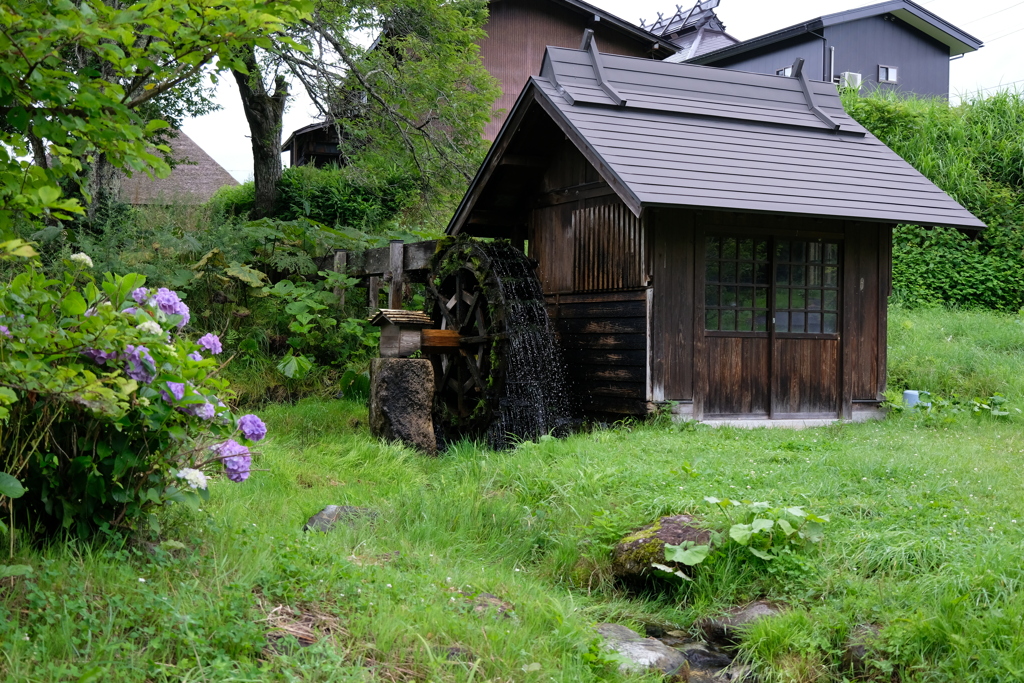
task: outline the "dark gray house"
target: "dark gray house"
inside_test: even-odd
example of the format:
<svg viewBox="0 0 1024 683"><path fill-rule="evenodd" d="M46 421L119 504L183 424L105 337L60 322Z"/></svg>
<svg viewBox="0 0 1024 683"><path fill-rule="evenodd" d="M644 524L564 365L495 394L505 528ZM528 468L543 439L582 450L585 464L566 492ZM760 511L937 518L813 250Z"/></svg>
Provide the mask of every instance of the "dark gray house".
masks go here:
<svg viewBox="0 0 1024 683"><path fill-rule="evenodd" d="M540 76L529 79L448 227L448 233L510 239L538 262L538 276L575 385L588 412L641 414L672 401L678 413L696 418L793 419L863 418L877 413L886 379L886 302L889 295L892 227L900 222L978 230L984 225L846 114L832 83L809 79L798 60L790 78L599 53L588 36L581 49L547 48Z"/></svg>
<svg viewBox="0 0 1024 683"><path fill-rule="evenodd" d="M805 70L811 78L847 85L858 85L866 92L880 86L918 95L947 97L949 89L949 61L981 48L981 41L909 0L890 0L876 4L820 17L757 37L686 58L689 63L784 76L797 57L805 60Z"/></svg>

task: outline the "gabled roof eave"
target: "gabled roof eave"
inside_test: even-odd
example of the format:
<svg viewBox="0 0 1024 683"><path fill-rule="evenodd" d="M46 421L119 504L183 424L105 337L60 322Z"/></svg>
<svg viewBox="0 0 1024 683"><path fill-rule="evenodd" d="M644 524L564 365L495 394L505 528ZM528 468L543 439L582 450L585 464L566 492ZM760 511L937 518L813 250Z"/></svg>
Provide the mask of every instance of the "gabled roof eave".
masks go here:
<svg viewBox="0 0 1024 683"><path fill-rule="evenodd" d="M909 0L890 0L885 2L823 16L750 39L722 49L700 55L685 61L700 65L738 55L827 27L888 13L896 16L906 23L947 45L950 50L950 56L955 56L976 50L983 46L983 42Z"/></svg>
<svg viewBox="0 0 1024 683"><path fill-rule="evenodd" d="M536 102L596 169L601 177L634 214L639 216L645 206L637 196L566 117L537 83L535 77L531 77L506 119L485 159L456 210L445 231L449 235L458 235L467 224L474 205L490 179L530 105Z"/></svg>

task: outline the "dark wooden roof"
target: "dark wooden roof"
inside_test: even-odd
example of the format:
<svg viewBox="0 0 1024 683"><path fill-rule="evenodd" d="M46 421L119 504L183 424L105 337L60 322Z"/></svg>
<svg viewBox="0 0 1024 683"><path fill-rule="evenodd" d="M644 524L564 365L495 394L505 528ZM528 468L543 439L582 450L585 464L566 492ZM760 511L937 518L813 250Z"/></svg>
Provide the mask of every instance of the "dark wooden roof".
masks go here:
<svg viewBox="0 0 1024 683"><path fill-rule="evenodd" d="M696 55L687 61L697 64L712 64L720 60L733 57L802 35L812 33L826 27L884 14L891 14L948 46L950 57L974 51L983 46L983 42L909 0L889 0L884 2L820 17L716 50Z"/></svg>
<svg viewBox="0 0 1024 683"><path fill-rule="evenodd" d="M385 324L392 324L406 326L412 326L429 327L433 325L433 320L423 312L400 309L380 309L368 320L371 324L379 326Z"/></svg>
<svg viewBox="0 0 1024 683"><path fill-rule="evenodd" d="M538 105L574 144L636 215L648 206L673 206L817 216L978 229L985 225L868 132L844 112L836 88L832 84L808 80L798 68L799 77L783 77L601 54L592 46L587 51L548 47L540 79L535 77L524 90L450 224L449 234L461 231L515 134L525 110Z"/></svg>

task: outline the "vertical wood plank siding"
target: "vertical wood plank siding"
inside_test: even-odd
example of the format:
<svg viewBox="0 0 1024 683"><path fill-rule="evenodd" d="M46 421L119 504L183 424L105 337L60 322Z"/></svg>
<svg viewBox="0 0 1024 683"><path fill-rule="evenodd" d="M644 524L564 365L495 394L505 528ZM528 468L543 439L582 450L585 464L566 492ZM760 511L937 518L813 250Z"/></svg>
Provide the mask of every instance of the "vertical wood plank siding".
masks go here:
<svg viewBox="0 0 1024 683"><path fill-rule="evenodd" d="M708 357L707 395L703 406L705 415L716 416L744 416L767 417L770 399L768 382L764 381L769 360L769 340L765 337L709 337L705 339Z"/></svg>
<svg viewBox="0 0 1024 683"><path fill-rule="evenodd" d="M693 399L694 357L694 329L693 322L696 285L694 278L694 235L693 212L664 210L649 211L648 231L653 232L651 237L650 272L654 289L651 317L651 374L653 401L678 400L685 401Z"/></svg>
<svg viewBox="0 0 1024 683"><path fill-rule="evenodd" d="M640 221L620 202L573 210L570 229L575 241L573 270L574 278L574 292L592 292L638 288L646 285L643 229Z"/></svg>
<svg viewBox="0 0 1024 683"><path fill-rule="evenodd" d="M782 419L796 417L836 417L839 410L839 340L828 340L786 338L776 339L773 360L774 388L773 417Z"/></svg>

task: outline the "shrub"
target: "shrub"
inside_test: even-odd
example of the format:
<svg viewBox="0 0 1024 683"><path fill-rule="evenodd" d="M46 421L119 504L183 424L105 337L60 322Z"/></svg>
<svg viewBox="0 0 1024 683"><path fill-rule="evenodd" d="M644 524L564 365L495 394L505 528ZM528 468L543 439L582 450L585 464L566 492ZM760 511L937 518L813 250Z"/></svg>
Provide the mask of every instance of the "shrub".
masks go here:
<svg viewBox="0 0 1024 683"><path fill-rule="evenodd" d="M1024 92L1002 92L989 97L966 98L960 105L952 106L944 99L919 99L882 91L863 98L850 89L842 94L845 110L910 164L987 224L989 228L970 236L950 228L929 229L916 226L898 226L894 233L893 256L893 288L900 302L914 306L941 304L1014 312L1024 306L1024 96Z"/></svg>
<svg viewBox="0 0 1024 683"><path fill-rule="evenodd" d="M223 469L229 480L241 482L249 476L251 456L247 447L264 436L266 430L255 415L236 417L224 402L232 397L227 382L217 377L218 363L212 356L223 350L217 335L207 334L194 343L182 331L191 318L189 309L172 290L146 288L143 275L105 275L98 283L89 273L92 262L86 254L75 254L65 261L61 279L51 279L42 273L37 259L27 259L11 282L0 285L0 447L0 471L20 480L26 490L18 500L6 500L14 519L30 520L33 532L51 534L65 528L85 537L105 528L135 529L147 516L152 527L159 528L152 509L168 501L197 504L208 496L206 472Z"/></svg>
<svg viewBox="0 0 1024 683"><path fill-rule="evenodd" d="M273 218L289 221L305 218L333 227L349 227L376 232L419 199L414 179L396 169L377 170L371 177L358 176L348 168L301 166L285 168L278 186L280 195ZM221 188L210 202L214 210L227 217L243 217L249 215L254 203L254 183L248 182L240 186Z"/></svg>

